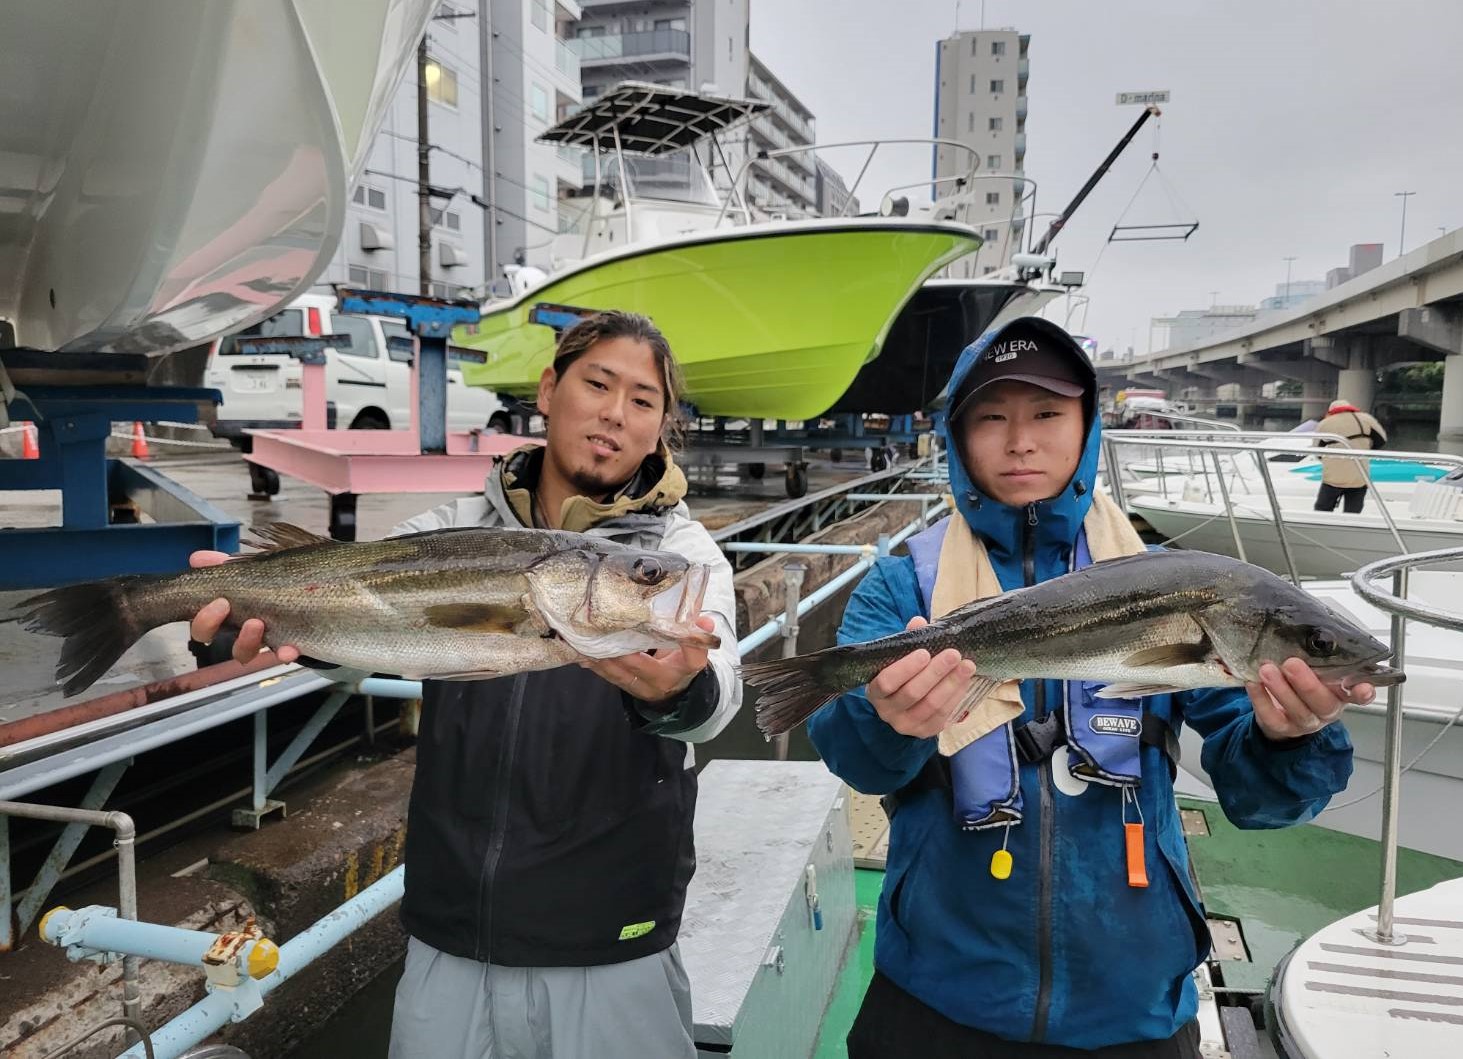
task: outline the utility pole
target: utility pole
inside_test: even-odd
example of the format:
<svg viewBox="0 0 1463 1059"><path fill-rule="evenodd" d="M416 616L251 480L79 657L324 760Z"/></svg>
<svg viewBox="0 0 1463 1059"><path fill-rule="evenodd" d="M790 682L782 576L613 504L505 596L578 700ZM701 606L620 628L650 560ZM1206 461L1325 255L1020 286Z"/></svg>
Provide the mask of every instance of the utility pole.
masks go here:
<svg viewBox="0 0 1463 1059"><path fill-rule="evenodd" d="M1293 261L1296 260L1296 256L1288 256L1282 259L1287 263L1287 276L1284 291L1284 303L1287 308L1289 305L1289 301L1291 285L1291 270Z"/></svg>
<svg viewBox="0 0 1463 1059"><path fill-rule="evenodd" d="M419 294L430 295L431 283L431 231L432 227L430 185L429 107L427 73L429 64L427 36L425 33L418 47L417 62L418 185L419 215Z"/></svg>
<svg viewBox="0 0 1463 1059"><path fill-rule="evenodd" d="M1405 251L1405 222L1406 216L1407 198L1415 194L1415 191L1394 192L1394 197L1400 197L1402 200L1401 223L1401 231L1399 237L1399 258Z"/></svg>

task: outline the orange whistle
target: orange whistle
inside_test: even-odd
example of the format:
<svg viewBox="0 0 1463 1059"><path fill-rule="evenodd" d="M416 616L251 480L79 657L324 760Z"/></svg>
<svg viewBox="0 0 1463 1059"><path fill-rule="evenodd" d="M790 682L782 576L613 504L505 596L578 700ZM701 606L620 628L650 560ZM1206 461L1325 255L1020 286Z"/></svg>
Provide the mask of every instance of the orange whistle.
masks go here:
<svg viewBox="0 0 1463 1059"><path fill-rule="evenodd" d="M1143 823L1124 823L1128 882L1129 887L1145 888L1149 885L1146 873L1145 860Z"/></svg>

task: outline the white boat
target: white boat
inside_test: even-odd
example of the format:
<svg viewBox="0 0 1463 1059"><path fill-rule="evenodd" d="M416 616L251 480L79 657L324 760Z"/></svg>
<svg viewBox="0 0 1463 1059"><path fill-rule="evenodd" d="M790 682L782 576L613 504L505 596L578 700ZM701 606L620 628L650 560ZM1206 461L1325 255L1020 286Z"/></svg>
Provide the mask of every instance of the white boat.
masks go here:
<svg viewBox="0 0 1463 1059"><path fill-rule="evenodd" d="M1393 800L1368 799L1381 824L1381 884L1378 904L1331 923L1302 941L1275 970L1266 1004L1273 1042L1283 1059L1372 1059L1389 1056L1437 1059L1463 1054L1463 878L1447 879L1421 891L1397 897L1397 846L1409 845L1406 828L1423 820L1444 835L1457 836L1458 777L1456 747L1452 759L1452 783L1431 793L1409 788L1406 741L1393 747L1384 778ZM1463 619L1457 604L1458 574L1432 574L1440 559L1460 557L1461 549L1443 555L1413 556L1358 572L1346 587L1373 598L1376 614L1410 614L1406 638L1393 660L1408 672L1408 681L1394 690L1442 691L1456 711L1457 669L1463 643ZM1375 580L1390 574L1408 579L1387 589ZM1439 658L1414 657L1416 647Z"/></svg>
<svg viewBox="0 0 1463 1059"><path fill-rule="evenodd" d="M0 136L0 345L40 350L166 354L251 325L304 291L328 264L343 229L347 197L396 88L410 66L435 0L212 0L208 4L149 0L64 2L8 3L0 23L0 97L7 101Z"/></svg>
<svg viewBox="0 0 1463 1059"><path fill-rule="evenodd" d="M1463 545L1463 473L1463 459L1445 454L1396 452L1373 456L1363 452L1328 450L1327 458L1354 459L1375 468L1365 510L1358 514L1313 510L1322 467L1301 460L1278 472L1270 461L1277 455L1291 460L1297 455L1294 435L1204 435L1181 432L1163 438L1156 432L1129 435L1113 430L1104 436L1104 466L1121 466L1129 448L1146 454L1151 463L1159 451L1209 471L1178 478L1164 473L1133 489L1125 476L1104 483L1127 510L1175 545L1242 558L1277 572L1305 577L1337 578L1378 559ZM1276 492L1273 506L1264 480L1266 472ZM1216 460L1224 474L1213 471Z"/></svg>

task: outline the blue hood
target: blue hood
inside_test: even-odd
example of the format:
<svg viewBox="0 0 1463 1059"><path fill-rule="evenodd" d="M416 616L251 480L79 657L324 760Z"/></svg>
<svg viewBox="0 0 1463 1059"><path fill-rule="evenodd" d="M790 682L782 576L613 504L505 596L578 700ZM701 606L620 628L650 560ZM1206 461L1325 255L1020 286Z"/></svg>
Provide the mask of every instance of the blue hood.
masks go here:
<svg viewBox="0 0 1463 1059"><path fill-rule="evenodd" d="M983 494L973 482L953 437L947 413L940 416L939 432L949 458L949 476L957 508L974 531L983 538L993 559L1012 558L1018 553L1024 527L1034 515L1037 553L1064 552L1058 561L1065 565L1091 503L1099 458L1101 430L1096 408L1095 372L1083 349L1059 326L1037 317L1022 317L985 332L961 354L945 391L951 401L983 352L1013 327L1039 331L1068 348L1092 379L1085 402L1089 425L1081 457L1072 479L1055 498L1016 509ZM1020 581L1009 583L1010 564L996 561L996 570L1004 588L1019 587Z"/></svg>

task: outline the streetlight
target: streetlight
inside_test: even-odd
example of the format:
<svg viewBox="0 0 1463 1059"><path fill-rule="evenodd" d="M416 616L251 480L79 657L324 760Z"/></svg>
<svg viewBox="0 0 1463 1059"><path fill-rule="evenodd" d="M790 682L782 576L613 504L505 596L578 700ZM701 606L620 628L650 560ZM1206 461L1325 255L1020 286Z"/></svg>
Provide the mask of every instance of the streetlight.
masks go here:
<svg viewBox="0 0 1463 1059"><path fill-rule="evenodd" d="M1297 259L1294 255L1282 258L1287 264L1287 275L1283 306L1289 308L1289 302L1291 282L1291 271L1293 261Z"/></svg>
<svg viewBox="0 0 1463 1059"><path fill-rule="evenodd" d="M1402 200L1401 223L1401 232L1399 238L1399 258L1405 251L1405 228L1406 208L1407 198L1415 194L1415 191L1394 192L1394 197L1400 197Z"/></svg>

